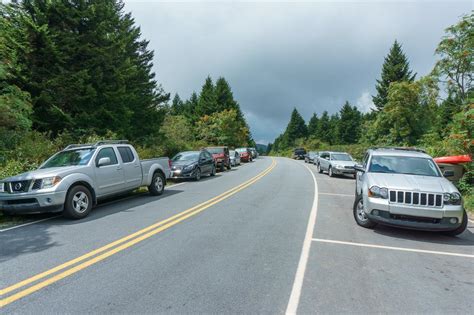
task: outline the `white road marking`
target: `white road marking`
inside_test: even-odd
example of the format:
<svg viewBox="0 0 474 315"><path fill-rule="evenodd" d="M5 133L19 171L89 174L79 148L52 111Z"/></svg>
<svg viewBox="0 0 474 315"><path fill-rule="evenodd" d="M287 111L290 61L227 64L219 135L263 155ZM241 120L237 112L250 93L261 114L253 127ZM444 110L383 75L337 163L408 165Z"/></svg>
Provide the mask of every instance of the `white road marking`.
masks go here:
<svg viewBox="0 0 474 315"><path fill-rule="evenodd" d="M317 242L337 244L355 246L362 247L375 248L393 250L412 252L421 253L441 255L454 256L461 257L474 258L474 255L448 252L435 251L418 249L398 247L387 246L370 244L359 243L342 241L323 239L313 238L312 241Z"/></svg>
<svg viewBox="0 0 474 315"><path fill-rule="evenodd" d="M57 215L52 217L51 217L34 221L22 224L7 228L3 229L0 230L0 234L2 232L4 232L18 228L23 227L45 221L50 220L54 218L60 217L62 215Z"/></svg>
<svg viewBox="0 0 474 315"><path fill-rule="evenodd" d="M46 218L18 225L3 229L0 229L0 233L19 228L23 227L42 222L50 220L56 218L61 217L61 215L57 215L55 216ZM118 199L114 200L104 203L98 205L98 207L108 206L109 205L123 201L134 198L138 195L132 195L125 198ZM173 185L166 186L166 188L170 188L180 186L186 184L186 182L182 182L182 183L173 184Z"/></svg>
<svg viewBox="0 0 474 315"><path fill-rule="evenodd" d="M329 193L319 193L319 195L323 195L336 196L351 197L355 198L354 197L354 195L352 194L345 194Z"/></svg>
<svg viewBox="0 0 474 315"><path fill-rule="evenodd" d="M316 222L318 202L318 186L315 175L307 165L304 165L311 174L314 182L314 196L313 203L311 211L309 218L303 246L294 281L289 301L286 310L286 314L296 314L299 303L306 268L309 257L309 253L311 245L312 237L314 231L314 227Z"/></svg>

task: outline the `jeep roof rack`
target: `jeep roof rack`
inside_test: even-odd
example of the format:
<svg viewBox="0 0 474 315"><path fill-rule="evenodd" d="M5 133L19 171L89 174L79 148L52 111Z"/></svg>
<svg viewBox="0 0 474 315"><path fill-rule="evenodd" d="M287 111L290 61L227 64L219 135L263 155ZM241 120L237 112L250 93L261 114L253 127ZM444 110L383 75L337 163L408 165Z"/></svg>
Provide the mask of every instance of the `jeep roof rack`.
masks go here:
<svg viewBox="0 0 474 315"><path fill-rule="evenodd" d="M110 144L127 144L130 142L127 140L102 140L95 143L77 144L71 144L67 146L64 150L66 150L81 147L96 147L101 145Z"/></svg>
<svg viewBox="0 0 474 315"><path fill-rule="evenodd" d="M426 153L426 151L422 149L414 147L372 147L369 149L376 150L394 150L407 151L411 151L423 153Z"/></svg>

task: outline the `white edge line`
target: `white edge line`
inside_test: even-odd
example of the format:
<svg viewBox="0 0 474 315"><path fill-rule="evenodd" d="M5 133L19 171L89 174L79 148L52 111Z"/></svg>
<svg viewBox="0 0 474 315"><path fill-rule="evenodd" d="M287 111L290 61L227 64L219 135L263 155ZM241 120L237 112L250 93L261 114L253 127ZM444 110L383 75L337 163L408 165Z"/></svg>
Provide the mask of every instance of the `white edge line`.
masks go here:
<svg viewBox="0 0 474 315"><path fill-rule="evenodd" d="M350 242L325 239L312 238L312 241L318 242L338 244L354 246L363 247L376 248L394 250L412 252L432 254L463 257L474 258L474 255L446 252L436 251L417 249L399 247L385 246L381 245L369 244Z"/></svg>
<svg viewBox="0 0 474 315"><path fill-rule="evenodd" d="M308 166L304 165L311 174L314 182L314 196L313 203L308 223L302 250L295 277L289 301L286 310L286 314L296 314L299 303L306 268L309 257L309 253L311 245L314 228L316 222L318 202L318 187L316 178L314 174Z"/></svg>
<svg viewBox="0 0 474 315"><path fill-rule="evenodd" d="M319 193L319 195L323 195L336 196L351 197L353 197L355 196L350 194L346 194L330 193Z"/></svg>
<svg viewBox="0 0 474 315"><path fill-rule="evenodd" d="M22 224L7 228L3 229L0 230L0 234L2 232L4 232L18 228L23 227L37 223L42 222L56 218L61 216L62 215L57 215L52 217L51 217L34 221Z"/></svg>
<svg viewBox="0 0 474 315"><path fill-rule="evenodd" d="M23 227L42 222L50 220L56 218L60 217L62 215L58 215L51 217L34 221L18 225L3 229L0 229L0 233L19 228ZM105 203L98 205L101 206L105 206L120 202L121 201L123 201L137 197L134 195L128 197L110 201L110 202ZM179 183L168 186L166 187L169 188L180 186L186 184L184 181L183 183Z"/></svg>

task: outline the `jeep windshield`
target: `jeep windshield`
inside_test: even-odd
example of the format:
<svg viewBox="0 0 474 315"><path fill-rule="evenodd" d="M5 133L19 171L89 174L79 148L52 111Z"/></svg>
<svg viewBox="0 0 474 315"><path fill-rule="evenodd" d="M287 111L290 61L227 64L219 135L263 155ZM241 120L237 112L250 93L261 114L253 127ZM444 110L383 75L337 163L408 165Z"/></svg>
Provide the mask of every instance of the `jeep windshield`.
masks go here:
<svg viewBox="0 0 474 315"><path fill-rule="evenodd" d="M95 148L81 148L79 149L63 151L58 153L53 156L48 160L40 168L42 169L56 167L61 167L83 165L87 165L95 151Z"/></svg>
<svg viewBox="0 0 474 315"><path fill-rule="evenodd" d="M441 176L435 164L431 159L418 157L396 156L376 156L376 155L372 157L369 169L369 172L376 173L387 173L408 174L413 175L428 176L439 177Z"/></svg>

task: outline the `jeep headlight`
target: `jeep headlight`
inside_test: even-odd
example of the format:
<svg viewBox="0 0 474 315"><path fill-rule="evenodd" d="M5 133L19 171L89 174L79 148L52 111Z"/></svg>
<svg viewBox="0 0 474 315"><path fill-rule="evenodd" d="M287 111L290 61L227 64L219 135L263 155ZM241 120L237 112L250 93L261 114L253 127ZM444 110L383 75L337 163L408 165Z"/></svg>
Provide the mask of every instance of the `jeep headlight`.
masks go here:
<svg viewBox="0 0 474 315"><path fill-rule="evenodd" d="M42 184L41 188L46 189L44 188L49 188L53 187L59 183L62 179L61 177L57 176L54 176L52 177L43 178L42 180Z"/></svg>
<svg viewBox="0 0 474 315"><path fill-rule="evenodd" d="M388 189L384 187L373 186L369 188L368 195L370 197L377 198L388 199Z"/></svg>
<svg viewBox="0 0 474 315"><path fill-rule="evenodd" d="M444 204L451 205L460 205L462 201L462 197L461 196L458 192L453 192L455 193L445 193L443 196Z"/></svg>

